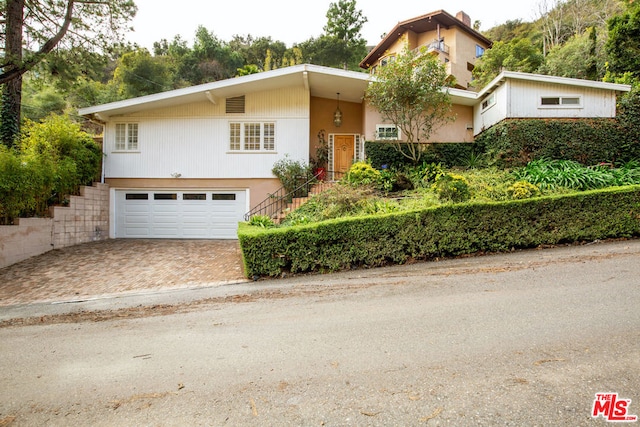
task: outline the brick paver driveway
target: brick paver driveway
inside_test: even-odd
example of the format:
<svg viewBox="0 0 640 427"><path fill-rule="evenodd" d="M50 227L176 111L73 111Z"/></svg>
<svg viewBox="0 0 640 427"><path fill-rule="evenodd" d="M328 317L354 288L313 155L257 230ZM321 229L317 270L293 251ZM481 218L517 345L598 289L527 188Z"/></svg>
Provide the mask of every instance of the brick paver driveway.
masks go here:
<svg viewBox="0 0 640 427"><path fill-rule="evenodd" d="M119 239L84 244L52 251L7 267L0 269L0 306L40 302L71 301L117 294L132 294L157 290L210 286L247 281L243 274L239 243L235 240L200 240Z"/></svg>

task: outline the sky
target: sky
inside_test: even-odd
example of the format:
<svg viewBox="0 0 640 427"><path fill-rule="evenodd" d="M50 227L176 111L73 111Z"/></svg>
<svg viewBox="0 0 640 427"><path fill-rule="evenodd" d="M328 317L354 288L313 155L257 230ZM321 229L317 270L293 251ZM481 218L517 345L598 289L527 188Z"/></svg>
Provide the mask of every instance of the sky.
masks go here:
<svg viewBox="0 0 640 427"><path fill-rule="evenodd" d="M320 36L327 21L326 14L330 4L338 0L234 0L227 2L208 0L135 0L139 12L131 23L135 31L127 35L126 39L152 51L154 42L164 39L170 41L178 34L191 46L197 27L202 25L222 41L230 41L234 35L261 37L270 37L275 41L282 41L289 47L296 43ZM471 22L481 21L481 31L514 19L535 20L538 5L545 0L457 0L435 1L405 0L356 0L356 6L368 20L364 25L361 33L369 45L377 45L383 34L389 31L399 22L442 9L454 16L460 11L465 11L471 18Z"/></svg>

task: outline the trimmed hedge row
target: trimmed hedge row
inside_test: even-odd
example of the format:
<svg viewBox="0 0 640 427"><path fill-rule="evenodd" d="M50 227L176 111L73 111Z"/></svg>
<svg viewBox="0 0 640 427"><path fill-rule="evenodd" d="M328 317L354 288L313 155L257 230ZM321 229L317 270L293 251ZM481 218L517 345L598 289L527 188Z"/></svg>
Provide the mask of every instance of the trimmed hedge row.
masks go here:
<svg viewBox="0 0 640 427"><path fill-rule="evenodd" d="M390 264L404 263L411 259L429 259L481 252L500 252L518 248L528 248L543 245L640 235L640 186L629 186L558 196L494 203L472 203L442 206L423 210L364 217L340 219L293 227L267 229L240 223L238 235L247 277L276 276L284 272L336 271L358 267L374 267Z"/></svg>
<svg viewBox="0 0 640 427"><path fill-rule="evenodd" d="M420 163L441 163L444 167L461 166L473 154L477 154L482 152L482 146L477 143L461 143L435 143L427 144L425 151L421 158ZM367 159L375 169L381 169L382 165L386 165L390 168L401 168L406 165L413 165L412 161L397 151L393 144L386 142L367 141L365 144L365 150Z"/></svg>

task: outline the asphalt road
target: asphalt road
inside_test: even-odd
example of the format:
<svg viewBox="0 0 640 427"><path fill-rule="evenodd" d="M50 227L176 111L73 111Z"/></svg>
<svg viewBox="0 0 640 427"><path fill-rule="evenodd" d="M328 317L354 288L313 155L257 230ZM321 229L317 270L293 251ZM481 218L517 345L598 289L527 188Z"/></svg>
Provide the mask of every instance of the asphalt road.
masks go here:
<svg viewBox="0 0 640 427"><path fill-rule="evenodd" d="M0 331L0 425L55 426L209 425L214 426L395 426L572 426L607 425L602 416L592 419L591 412L596 392L614 392L630 401L628 416L640 414L640 240L632 240L427 263L318 276L297 277L193 292L169 293L124 301L101 301L41 315L39 324L4 323ZM42 314L42 306L31 312Z"/></svg>

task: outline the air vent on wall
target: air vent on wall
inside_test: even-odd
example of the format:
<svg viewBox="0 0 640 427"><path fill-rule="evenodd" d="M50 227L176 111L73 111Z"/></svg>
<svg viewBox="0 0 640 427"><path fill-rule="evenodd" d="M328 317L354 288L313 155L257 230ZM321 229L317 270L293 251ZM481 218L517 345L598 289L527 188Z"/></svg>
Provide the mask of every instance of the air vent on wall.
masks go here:
<svg viewBox="0 0 640 427"><path fill-rule="evenodd" d="M231 98L226 98L226 113L245 113L245 95Z"/></svg>

